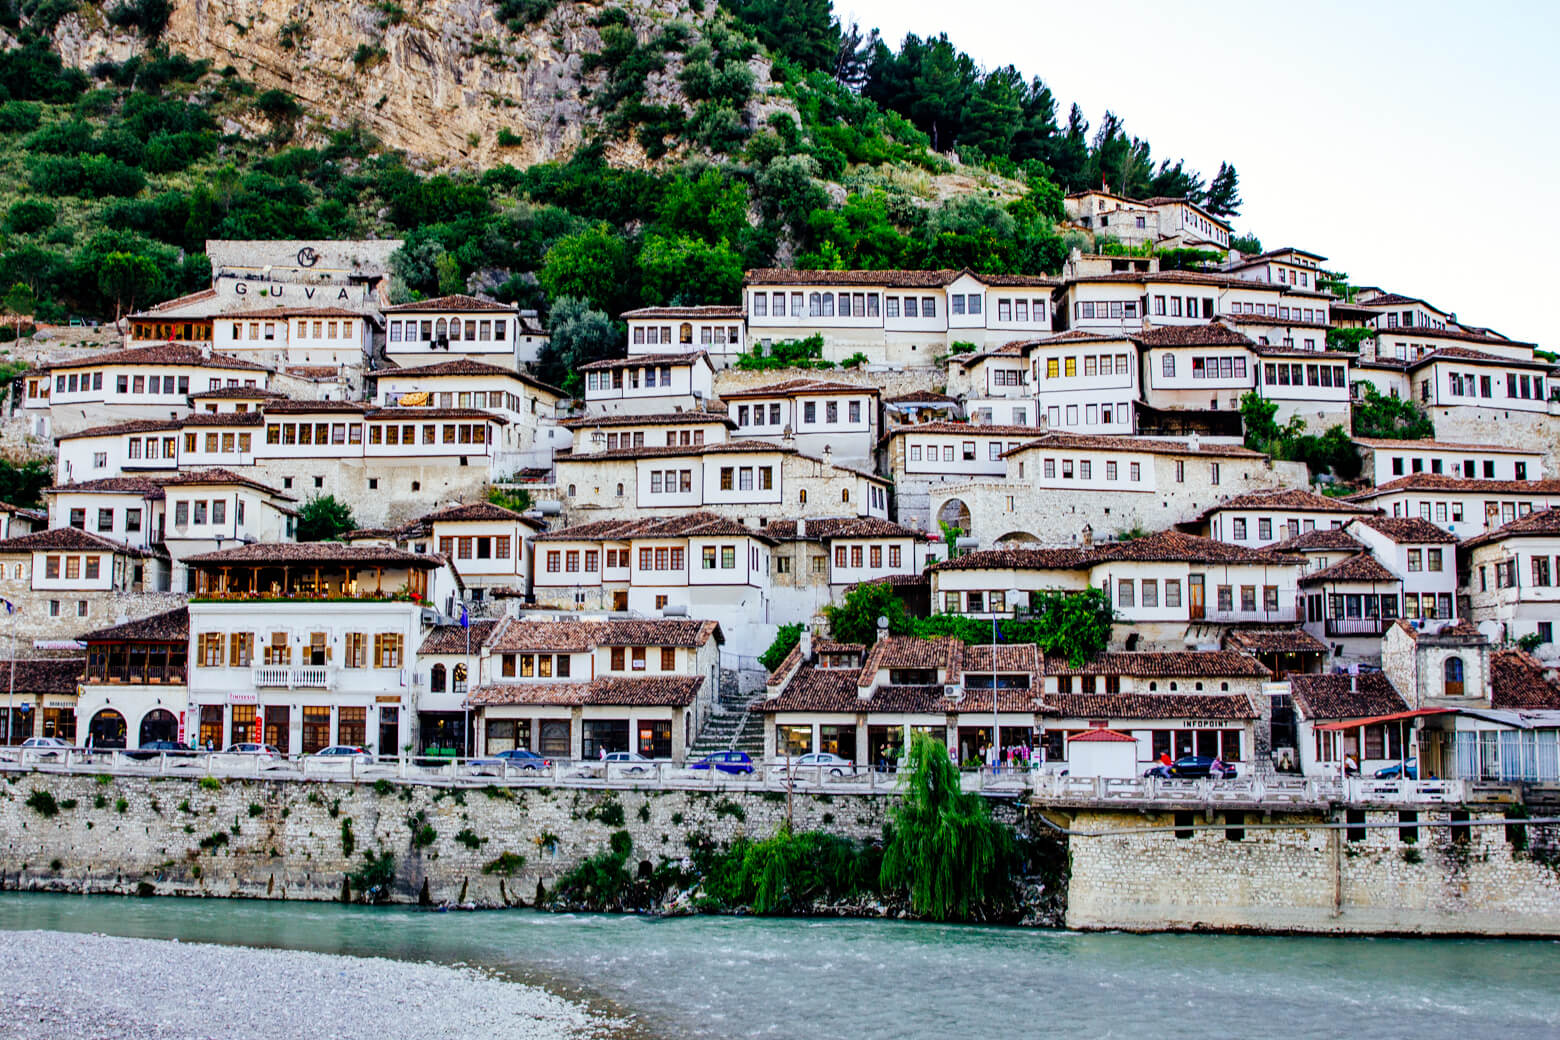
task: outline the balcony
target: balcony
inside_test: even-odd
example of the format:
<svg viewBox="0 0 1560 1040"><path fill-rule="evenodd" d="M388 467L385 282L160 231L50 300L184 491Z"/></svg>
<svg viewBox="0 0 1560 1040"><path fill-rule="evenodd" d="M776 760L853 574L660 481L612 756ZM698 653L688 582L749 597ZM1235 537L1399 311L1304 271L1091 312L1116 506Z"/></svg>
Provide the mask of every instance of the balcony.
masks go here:
<svg viewBox="0 0 1560 1040"><path fill-rule="evenodd" d="M252 669L252 683L257 688L313 689L327 689L331 687L335 669L329 666L260 666Z"/></svg>
<svg viewBox="0 0 1560 1040"><path fill-rule="evenodd" d="M1331 637L1360 636L1381 636L1386 626L1392 622L1377 618L1328 618L1325 622L1326 634Z"/></svg>

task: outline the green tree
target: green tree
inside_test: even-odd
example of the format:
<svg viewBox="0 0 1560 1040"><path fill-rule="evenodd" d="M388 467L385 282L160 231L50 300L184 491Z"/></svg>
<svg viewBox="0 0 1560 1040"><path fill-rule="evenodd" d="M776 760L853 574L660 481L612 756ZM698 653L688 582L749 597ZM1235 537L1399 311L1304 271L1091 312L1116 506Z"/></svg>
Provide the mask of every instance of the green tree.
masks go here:
<svg viewBox="0 0 1560 1040"><path fill-rule="evenodd" d="M148 257L138 254L123 252L110 252L104 257L98 272L98 286L102 293L115 301L115 323L128 310L133 310L137 298L149 294L160 282L160 273L156 263Z"/></svg>
<svg viewBox="0 0 1560 1040"><path fill-rule="evenodd" d="M841 45L840 28L833 16L830 0L723 0L722 4L750 27L758 41L772 53L787 58L806 69L832 71Z"/></svg>
<svg viewBox="0 0 1560 1040"><path fill-rule="evenodd" d="M840 642L870 645L876 641L878 634L877 619L882 616L888 620L888 635L907 635L913 631L913 621L891 585L885 582L859 585L848 593L839 604L824 606L824 613L829 625L832 638Z"/></svg>
<svg viewBox="0 0 1560 1040"><path fill-rule="evenodd" d="M904 791L900 804L891 810L892 826L888 829L880 877L884 890L908 891L914 911L933 920L968 920L982 908L1007 901L1016 849L1011 830L992 819L987 802L979 795L962 791L959 774L944 744L920 732L914 732L908 754L900 765Z"/></svg>
<svg viewBox="0 0 1560 1040"><path fill-rule="evenodd" d="M556 383L571 394L577 395L583 387L583 378L579 371L581 365L611 356L621 345L621 337L617 328L604 312L593 308L585 300L569 297L554 300L549 316L550 338L538 362L543 378Z"/></svg>
<svg viewBox="0 0 1560 1040"><path fill-rule="evenodd" d="M1238 187L1239 181L1235 166L1226 162L1221 162L1219 169L1208 189L1204 207L1209 212L1221 218L1227 218L1238 215L1243 204Z"/></svg>
<svg viewBox="0 0 1560 1040"><path fill-rule="evenodd" d="M688 236L667 237L652 234L645 239L637 260L643 299L649 305L679 304L686 305L725 303L740 296L743 273L742 259L724 239L713 245Z"/></svg>
<svg viewBox="0 0 1560 1040"><path fill-rule="evenodd" d="M41 492L52 484L52 468L47 460L32 459L19 464L0 458L0 501L15 506L26 508L36 507L42 504Z"/></svg>
<svg viewBox="0 0 1560 1040"><path fill-rule="evenodd" d="M329 495L313 497L304 503L298 514L296 537L301 542L336 540L343 534L357 527L350 506Z"/></svg>
<svg viewBox="0 0 1560 1040"><path fill-rule="evenodd" d="M776 637L768 649L758 657L759 662L767 671L772 672L784 661L794 647L798 645L803 627L800 623L779 626Z"/></svg>
<svg viewBox="0 0 1560 1040"><path fill-rule="evenodd" d="M12 316L19 338L23 316L31 316L36 308L36 297L31 287L25 283L17 282L4 292L3 303L5 311Z"/></svg>
<svg viewBox="0 0 1560 1040"><path fill-rule="evenodd" d="M1381 394L1371 385L1365 383L1363 399L1355 403L1352 411L1354 436L1400 439L1427 439L1435 437L1432 419L1411 400Z"/></svg>
<svg viewBox="0 0 1560 1040"><path fill-rule="evenodd" d="M555 301L568 297L585 301L598 309L611 313L614 303L623 299L628 268L627 248L622 238L605 223L598 223L590 229L559 238L546 252L538 278L550 298Z"/></svg>
<svg viewBox="0 0 1560 1040"><path fill-rule="evenodd" d="M532 508L533 503L532 496L528 490L524 488L511 489L495 486L491 486L487 489L486 496L487 501L502 508L508 509L513 512L522 514Z"/></svg>
<svg viewBox="0 0 1560 1040"><path fill-rule="evenodd" d="M452 295L462 293L466 290L465 278L461 271L461 265L454 255L446 252L438 257L435 262L437 274L438 290L441 295Z"/></svg>
<svg viewBox="0 0 1560 1040"><path fill-rule="evenodd" d="M1277 403L1269 400L1254 391L1248 391L1241 397L1240 406L1245 434L1245 445L1253 450L1264 451L1278 438L1280 430L1275 418L1278 407Z"/></svg>

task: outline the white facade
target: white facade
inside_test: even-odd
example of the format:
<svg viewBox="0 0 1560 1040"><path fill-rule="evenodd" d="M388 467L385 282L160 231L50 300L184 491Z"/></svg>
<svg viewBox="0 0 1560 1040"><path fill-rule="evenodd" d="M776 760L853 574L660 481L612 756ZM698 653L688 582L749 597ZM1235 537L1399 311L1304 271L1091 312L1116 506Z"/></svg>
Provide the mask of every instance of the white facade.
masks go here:
<svg viewBox="0 0 1560 1040"><path fill-rule="evenodd" d="M870 466L877 437L879 393L874 387L807 379L794 380L723 394L728 416L736 422L734 437L791 444L804 454L821 455L827 449L843 464Z"/></svg>
<svg viewBox="0 0 1560 1040"><path fill-rule="evenodd" d="M627 351L630 356L702 352L707 354L714 368L729 368L746 350L744 314L740 306L697 306L693 307L651 307L631 310L620 315L627 325Z"/></svg>
<svg viewBox="0 0 1560 1040"><path fill-rule="evenodd" d="M713 396L713 369L708 355L701 351L689 354L638 355L618 360L592 362L580 367L585 379L585 399L587 410L597 414L650 414L703 409Z"/></svg>
<svg viewBox="0 0 1560 1040"><path fill-rule="evenodd" d="M1378 486L1404 476L1426 473L1471 479L1488 479L1505 481L1538 480L1544 477L1544 450L1516 448L1499 445L1461 444L1422 440L1389 440L1355 437L1354 442L1366 463L1363 477Z"/></svg>

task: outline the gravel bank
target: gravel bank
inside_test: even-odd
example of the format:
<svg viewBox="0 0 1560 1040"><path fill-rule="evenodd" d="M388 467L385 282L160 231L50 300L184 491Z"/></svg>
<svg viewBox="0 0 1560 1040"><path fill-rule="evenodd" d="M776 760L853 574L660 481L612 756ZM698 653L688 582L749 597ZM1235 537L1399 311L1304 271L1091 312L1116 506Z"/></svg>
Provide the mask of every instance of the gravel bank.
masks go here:
<svg viewBox="0 0 1560 1040"><path fill-rule="evenodd" d="M540 989L455 967L284 950L256 949L71 933L32 931L0 933L0 1036L17 1040L195 1040L272 1037L330 1040L492 1040L592 1040L612 1035L614 1022Z"/></svg>

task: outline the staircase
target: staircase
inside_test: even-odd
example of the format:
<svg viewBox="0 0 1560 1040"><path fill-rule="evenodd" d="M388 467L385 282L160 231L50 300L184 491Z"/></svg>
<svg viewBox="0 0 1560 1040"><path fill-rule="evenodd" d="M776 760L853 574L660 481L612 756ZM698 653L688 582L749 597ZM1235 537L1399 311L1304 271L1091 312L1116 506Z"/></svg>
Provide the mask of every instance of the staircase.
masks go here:
<svg viewBox="0 0 1560 1040"><path fill-rule="evenodd" d="M689 759L696 759L717 751L735 750L746 751L755 761L762 756L764 743L763 734L764 715L756 709L765 694L760 690L749 696L736 695L718 698L712 711L700 729L688 753Z"/></svg>

